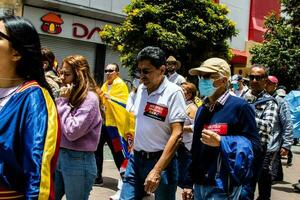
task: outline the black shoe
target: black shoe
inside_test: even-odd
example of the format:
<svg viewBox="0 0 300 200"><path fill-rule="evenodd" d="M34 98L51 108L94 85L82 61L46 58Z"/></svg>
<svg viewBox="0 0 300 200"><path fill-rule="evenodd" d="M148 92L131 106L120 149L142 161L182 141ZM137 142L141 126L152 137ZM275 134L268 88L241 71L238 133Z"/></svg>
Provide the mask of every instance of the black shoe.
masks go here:
<svg viewBox="0 0 300 200"><path fill-rule="evenodd" d="M300 183L296 183L298 184L293 184L294 190L296 192L300 192Z"/></svg>
<svg viewBox="0 0 300 200"><path fill-rule="evenodd" d="M99 186L102 187L104 185L103 180L103 178L101 177L97 177L95 180L94 184L95 186Z"/></svg>

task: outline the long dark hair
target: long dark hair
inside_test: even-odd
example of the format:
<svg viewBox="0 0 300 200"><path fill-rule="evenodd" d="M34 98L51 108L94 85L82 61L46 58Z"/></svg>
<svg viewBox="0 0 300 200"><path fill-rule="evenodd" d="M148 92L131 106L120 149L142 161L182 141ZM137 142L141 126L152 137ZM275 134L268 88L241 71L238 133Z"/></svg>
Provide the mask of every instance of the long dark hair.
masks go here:
<svg viewBox="0 0 300 200"><path fill-rule="evenodd" d="M12 48L16 50L21 56L21 58L17 65L17 74L23 78L28 81L33 80L38 81L39 85L47 89L51 96L53 97L51 89L47 82L45 78L42 61L41 47L40 42L39 36L36 30L32 24L27 20L21 17L15 16L2 16L0 19L4 24L11 43Z"/></svg>

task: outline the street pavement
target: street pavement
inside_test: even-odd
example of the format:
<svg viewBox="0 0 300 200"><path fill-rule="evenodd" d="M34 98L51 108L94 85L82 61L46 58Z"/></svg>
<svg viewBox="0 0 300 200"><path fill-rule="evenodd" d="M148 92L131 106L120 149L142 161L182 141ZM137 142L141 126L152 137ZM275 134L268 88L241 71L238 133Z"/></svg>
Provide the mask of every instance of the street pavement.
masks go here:
<svg viewBox="0 0 300 200"><path fill-rule="evenodd" d="M294 155L293 164L290 168L286 166L286 160L281 160L283 161L284 177L284 181L275 185L273 185L272 190L272 195L271 200L300 200L300 193L296 193L293 191L292 184L297 182L300 177L300 145L296 146L293 146L292 150ZM117 191L117 184L119 177L119 175L114 163L111 159L111 156L107 147L105 149L105 156L106 160L104 161L103 172L104 186L100 187L94 186L90 196L89 200L106 200ZM181 200L181 193L182 189L178 188L176 196L176 200Z"/></svg>

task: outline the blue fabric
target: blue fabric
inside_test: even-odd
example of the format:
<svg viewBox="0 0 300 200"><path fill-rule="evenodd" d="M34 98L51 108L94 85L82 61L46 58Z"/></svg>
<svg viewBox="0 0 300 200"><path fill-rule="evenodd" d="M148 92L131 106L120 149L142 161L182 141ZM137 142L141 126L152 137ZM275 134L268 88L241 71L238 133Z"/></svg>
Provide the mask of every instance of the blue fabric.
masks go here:
<svg viewBox="0 0 300 200"><path fill-rule="evenodd" d="M194 200L229 200L227 199L234 200L238 200L241 193L241 187L234 187L231 195L229 195L223 191L213 186L208 186L195 184L194 189Z"/></svg>
<svg viewBox="0 0 300 200"><path fill-rule="evenodd" d="M253 173L252 168L253 170L253 165L254 155L251 142L246 138L242 136L228 136L226 137L222 137L221 142L221 146L222 164L225 164L226 167L229 172L231 178L233 178L235 182L239 185L240 185L248 181L252 178ZM222 181L226 181L228 180L224 180Z"/></svg>
<svg viewBox="0 0 300 200"><path fill-rule="evenodd" d="M227 100L224 105L219 104L215 106L214 111L210 112L208 108L204 105L199 108L196 114L192 147L192 153L191 176L194 183L208 185L215 185L215 179L217 167L217 159L220 152L220 148L215 147L211 147L203 144L200 140L202 131L205 124L222 124L227 125L227 136L221 136L225 138L229 136L233 138L236 136L243 136L251 142L254 152L259 152L261 148L260 139L257 128L255 118L255 112L248 103L244 100L240 98L232 96L229 96Z"/></svg>
<svg viewBox="0 0 300 200"><path fill-rule="evenodd" d="M95 179L97 175L97 169L96 164L95 157L93 152L87 152L70 150L61 148L59 152L59 157L58 164L57 168L55 172L55 200L61 200L64 194L66 195L66 199L75 200L88 200L89 195L93 185Z"/></svg>
<svg viewBox="0 0 300 200"><path fill-rule="evenodd" d="M300 90L293 90L295 91L291 91L284 99L287 101L290 108L291 116L293 123L293 133L295 138L300 138Z"/></svg>
<svg viewBox="0 0 300 200"><path fill-rule="evenodd" d="M44 148L47 135L47 130L54 127L48 127L50 119L49 118L48 112L54 114L56 111L55 105L52 99L46 99L45 94L48 94L48 92L43 93L42 88L35 82L26 82L9 100L4 106L0 112L0 182L7 187L18 191L25 194L25 199L38 198L40 192L40 186L42 175L47 173L41 171L44 164L51 164L55 165L56 154L46 161L42 162L43 154L49 150ZM45 185L43 186L50 189L51 180L52 176L50 176L48 181L49 185ZM51 149L60 145L54 140ZM53 106L48 111L47 109L47 105ZM53 134L60 134L53 131ZM53 124L58 124L54 122L50 122ZM50 167L47 166L50 172Z"/></svg>
<svg viewBox="0 0 300 200"><path fill-rule="evenodd" d="M148 159L142 158L137 155L133 155L130 159L126 169L125 175L123 180L123 184L121 193L120 200L132 200L141 199L145 196L144 187L144 183L147 176L157 162L159 158L155 159ZM177 159L178 158L174 157L166 168L161 175L161 180L159 186L155 192L155 200L175 200L175 196L177 187L178 173L178 168Z"/></svg>

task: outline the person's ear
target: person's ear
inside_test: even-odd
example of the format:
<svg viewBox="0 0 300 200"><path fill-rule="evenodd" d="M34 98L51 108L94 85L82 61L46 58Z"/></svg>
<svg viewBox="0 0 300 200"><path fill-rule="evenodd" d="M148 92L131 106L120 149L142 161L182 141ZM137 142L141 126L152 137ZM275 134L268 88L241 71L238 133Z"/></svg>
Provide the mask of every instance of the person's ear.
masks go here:
<svg viewBox="0 0 300 200"><path fill-rule="evenodd" d="M166 68L165 64L164 66L163 64L160 68L161 72L161 74L165 74Z"/></svg>
<svg viewBox="0 0 300 200"><path fill-rule="evenodd" d="M21 56L22 57L20 53L14 49L12 49L12 60L13 62L17 62L21 60Z"/></svg>

